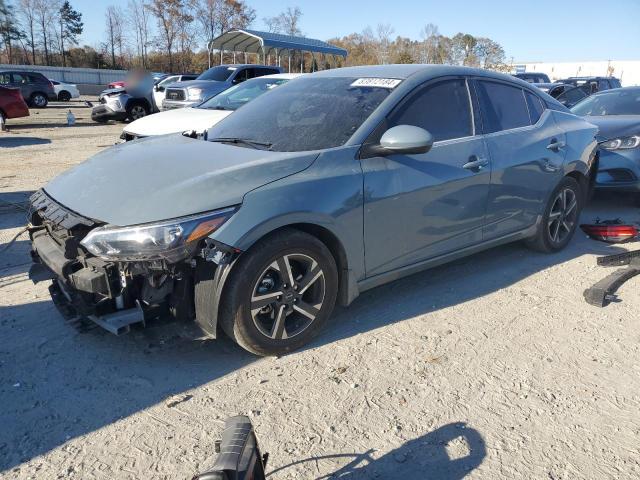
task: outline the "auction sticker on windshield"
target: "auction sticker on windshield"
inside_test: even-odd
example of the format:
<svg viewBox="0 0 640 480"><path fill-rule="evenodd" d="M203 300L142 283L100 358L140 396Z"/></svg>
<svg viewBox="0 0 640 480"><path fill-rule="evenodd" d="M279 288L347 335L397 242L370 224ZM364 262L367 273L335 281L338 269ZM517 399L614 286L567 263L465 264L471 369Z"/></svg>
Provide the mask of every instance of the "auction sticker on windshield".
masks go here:
<svg viewBox="0 0 640 480"><path fill-rule="evenodd" d="M373 87L393 89L399 84L403 81L398 79L378 78L359 78L353 82L350 86L353 87Z"/></svg>

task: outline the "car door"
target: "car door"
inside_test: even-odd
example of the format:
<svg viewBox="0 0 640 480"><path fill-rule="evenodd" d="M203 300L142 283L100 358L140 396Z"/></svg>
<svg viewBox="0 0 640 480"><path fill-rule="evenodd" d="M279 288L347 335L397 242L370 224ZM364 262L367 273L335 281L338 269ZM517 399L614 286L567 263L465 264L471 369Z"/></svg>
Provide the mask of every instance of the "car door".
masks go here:
<svg viewBox="0 0 640 480"><path fill-rule="evenodd" d="M515 85L492 80L476 80L475 85L478 93L483 129L491 161L492 171L484 237L486 241L525 229L535 223L549 191L559 180L564 157L565 134L557 125L550 110L545 110L545 105L537 94Z"/></svg>
<svg viewBox="0 0 640 480"><path fill-rule="evenodd" d="M22 94L24 99L28 102L33 92L33 85L30 83L26 74L18 72L11 72L11 86L20 88Z"/></svg>
<svg viewBox="0 0 640 480"><path fill-rule="evenodd" d="M398 105L368 141L378 142L381 135L389 128L399 125L414 125L428 130L434 137L433 147L426 154L396 154L361 159L364 176L365 206L364 211L365 260L367 276L371 276L389 271L481 242L490 178L490 164L482 136L476 134L471 94L465 78L450 78L433 81L417 88Z"/></svg>

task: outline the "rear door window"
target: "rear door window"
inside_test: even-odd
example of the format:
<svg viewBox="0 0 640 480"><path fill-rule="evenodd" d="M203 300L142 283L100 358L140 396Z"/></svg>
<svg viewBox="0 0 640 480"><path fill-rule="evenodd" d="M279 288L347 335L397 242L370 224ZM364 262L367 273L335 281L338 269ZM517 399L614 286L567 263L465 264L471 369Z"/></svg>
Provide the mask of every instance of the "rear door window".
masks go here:
<svg viewBox="0 0 640 480"><path fill-rule="evenodd" d="M411 125L423 128L431 133L436 141L473 136L473 131L470 99L465 80L459 79L443 81L423 87L402 103L390 116L390 126L405 125Z"/></svg>
<svg viewBox="0 0 640 480"><path fill-rule="evenodd" d="M15 84L19 84L21 85L30 83L27 76L25 74L17 73L13 73L12 75L13 83Z"/></svg>
<svg viewBox="0 0 640 480"><path fill-rule="evenodd" d="M482 80L478 82L478 94L481 107L483 121L484 133L490 133L522 127L530 125L531 121L523 90L521 88L501 83Z"/></svg>
<svg viewBox="0 0 640 480"><path fill-rule="evenodd" d="M525 96L529 112L530 120L531 124L536 124L540 118L544 110L544 107L541 100L537 96L530 92L525 91Z"/></svg>
<svg viewBox="0 0 640 480"><path fill-rule="evenodd" d="M0 84L5 85L7 85L11 83L11 77L9 73L0 73Z"/></svg>

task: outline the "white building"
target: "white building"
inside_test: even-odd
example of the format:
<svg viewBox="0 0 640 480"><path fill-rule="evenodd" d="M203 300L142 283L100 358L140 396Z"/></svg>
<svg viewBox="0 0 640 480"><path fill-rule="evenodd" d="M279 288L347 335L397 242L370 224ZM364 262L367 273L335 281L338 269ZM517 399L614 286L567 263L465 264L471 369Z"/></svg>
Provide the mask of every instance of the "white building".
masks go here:
<svg viewBox="0 0 640 480"><path fill-rule="evenodd" d="M514 70L520 71L547 73L552 81L573 76L612 76L620 79L623 86L631 86L640 85L640 60L628 61L604 60L606 61L566 62L524 62L514 63Z"/></svg>

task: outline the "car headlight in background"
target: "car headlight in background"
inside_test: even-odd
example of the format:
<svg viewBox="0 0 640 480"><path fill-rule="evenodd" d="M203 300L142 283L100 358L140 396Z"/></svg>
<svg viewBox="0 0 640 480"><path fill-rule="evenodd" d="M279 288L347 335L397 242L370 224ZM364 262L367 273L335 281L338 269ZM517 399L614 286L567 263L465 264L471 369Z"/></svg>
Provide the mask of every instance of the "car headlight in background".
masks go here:
<svg viewBox="0 0 640 480"><path fill-rule="evenodd" d="M190 255L201 239L215 231L235 213L236 207L231 207L204 214L196 215L167 221L126 227L107 226L99 227L90 231L80 243L92 254L106 260L125 261L160 260L166 260L172 263L184 259Z"/></svg>
<svg viewBox="0 0 640 480"><path fill-rule="evenodd" d="M637 148L640 144L640 135L636 135L634 136L614 139L610 140L600 143L600 147L607 150L613 150L630 149Z"/></svg>
<svg viewBox="0 0 640 480"><path fill-rule="evenodd" d="M188 89L188 99L191 100L198 100L202 98L202 89L198 88L192 88Z"/></svg>

